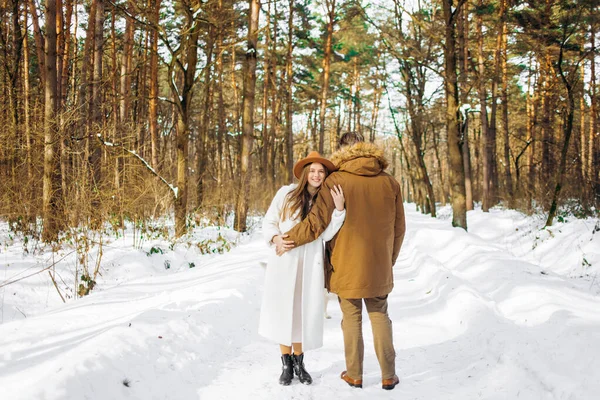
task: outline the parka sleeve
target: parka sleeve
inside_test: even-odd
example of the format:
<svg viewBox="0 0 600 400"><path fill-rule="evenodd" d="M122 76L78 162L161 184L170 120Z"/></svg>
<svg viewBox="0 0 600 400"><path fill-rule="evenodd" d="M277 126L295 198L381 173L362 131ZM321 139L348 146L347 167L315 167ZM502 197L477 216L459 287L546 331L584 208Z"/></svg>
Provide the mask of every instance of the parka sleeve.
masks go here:
<svg viewBox="0 0 600 400"><path fill-rule="evenodd" d="M276 194L269 207L264 217L262 226L264 239L268 245L272 245L271 240L275 235L280 235L279 223L281 219L281 215L286 195L288 192L287 187L282 187Z"/></svg>
<svg viewBox="0 0 600 400"><path fill-rule="evenodd" d="M323 233L321 237L325 242L332 240L333 238L341 228L345 219L346 213L345 209L341 211L334 209L332 216L331 221Z"/></svg>
<svg viewBox="0 0 600 400"><path fill-rule="evenodd" d="M396 262L404 239L406 228L405 221L405 217L402 194L398 184L398 193L396 199L396 206L395 229L395 234L393 250L392 257L392 267Z"/></svg>
<svg viewBox="0 0 600 400"><path fill-rule="evenodd" d="M294 245L297 247L313 241L320 237L329 224L335 206L330 190L335 183L332 181L333 173L325 181L310 212L306 218L296 225L287 233L289 237L288 240L294 241Z"/></svg>

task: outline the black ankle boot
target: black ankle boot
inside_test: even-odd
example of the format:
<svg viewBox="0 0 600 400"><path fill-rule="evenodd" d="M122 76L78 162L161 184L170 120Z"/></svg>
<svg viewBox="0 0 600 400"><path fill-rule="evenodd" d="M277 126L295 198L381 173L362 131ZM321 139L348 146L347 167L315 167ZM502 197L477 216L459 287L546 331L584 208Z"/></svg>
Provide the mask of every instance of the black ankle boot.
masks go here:
<svg viewBox="0 0 600 400"><path fill-rule="evenodd" d="M291 354L284 354L281 356L282 364L282 372L279 379L279 383L282 385L290 385L294 374L294 363Z"/></svg>
<svg viewBox="0 0 600 400"><path fill-rule="evenodd" d="M304 353L298 355L292 354L294 371L300 382L304 384L308 385L312 383L312 379L310 375L306 370L303 363Z"/></svg>

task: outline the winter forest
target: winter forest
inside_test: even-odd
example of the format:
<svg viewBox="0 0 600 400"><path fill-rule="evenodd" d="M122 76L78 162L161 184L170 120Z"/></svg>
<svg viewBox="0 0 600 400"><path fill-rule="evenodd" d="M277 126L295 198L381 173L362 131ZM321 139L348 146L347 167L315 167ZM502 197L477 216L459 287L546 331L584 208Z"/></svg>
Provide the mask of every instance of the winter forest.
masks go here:
<svg viewBox="0 0 600 400"><path fill-rule="evenodd" d="M69 227L82 225L122 224L124 219L142 220L174 211L177 236L183 235L200 215L218 222L233 211L236 231L245 231L248 214L264 212L277 187L292 180L291 170L294 160L313 149L330 155L341 132L356 130L385 147L395 176L401 181L407 201L415 202L422 212L436 215L436 204L452 203L455 225L467 228L465 213L480 201L484 211L499 203L525 211L538 207L548 213L548 226L556 216L557 205L572 204L580 215L592 215L600 203L600 148L597 73L598 4L594 1L393 1L368 4L357 1L289 2L174 1L164 2L54 0L42 4L32 0L3 0L1 9L1 63L0 165L2 202L0 214L20 231L41 234L44 241L54 241Z"/></svg>
<svg viewBox="0 0 600 400"><path fill-rule="evenodd" d="M314 149L327 158L335 151L341 134L354 131L383 148L408 208L407 240L396 278L397 296L408 296L418 279L416 260L422 263L427 279L418 296L435 295L450 308L456 299L443 285L474 288L484 302L498 302L465 338L464 349L441 347L435 354L465 355L465 349L491 326L507 336L481 345L491 349L483 362L494 364L502 351L506 376L518 376L516 354L525 356L525 369L554 382L541 384L529 375L511 382L503 395L492 395L494 385L482 377L472 391L451 384L453 395L443 395L435 377L431 386L407 379L409 398L470 399L483 389L483 398L570 399L589 399L600 387L580 377L600 371L598 296L600 289L600 145L600 2L593 0L119 0L0 0L0 243L1 337L25 331L22 345L0 341L0 387L8 387L9 398L80 398L91 389L60 377L53 397L50 375L18 396L16 370L28 371L18 358L38 332L48 332L54 323L31 318L57 306L73 314L75 302L133 298L118 289L130 281L168 285L134 313L200 301L174 280L176 271L204 289L205 299L221 299L241 321L245 332L255 336L254 314L260 303L260 261L266 258L266 247L254 240L263 216L279 187L294 182L293 164ZM232 398L225 379L203 366L191 371L211 382L201 393L168 371L186 370L195 352L180 344L166 350L125 335L129 347L114 346L122 352L150 350L155 356L180 360L161 367L164 375L131 398ZM546 351L569 343L578 351L589 344L586 367L575 362L574 373L564 371L574 360L564 355L542 360L530 350L526 327L503 324L525 316L519 305L546 303L586 320L581 344L571 331L536 341ZM100 377L119 381L117 389L94 385L90 398L124 398L136 378L106 366ZM314 362L333 386L300 393L299 399L338 396L337 363L329 376L329 359L321 352ZM221 363L267 351L228 326L221 339L240 342L248 352L206 355ZM500 243L518 260L507 262L516 275L474 261ZM191 322L178 334L207 348L223 345ZM518 281L544 288L548 273L565 284L520 295ZM480 266L504 289L487 290L483 276L455 269ZM424 329L397 338L421 347L430 337ZM276 384L267 393L249 388L248 398L284 398ZM172 396L150 397L162 391L157 382L178 387ZM83 328L94 325L84 311L74 317ZM470 253L472 234L489 245ZM109 351L99 363L122 368ZM272 376L249 375L246 383L270 381ZM429 254L427 231L441 246ZM328 329L339 335L339 310ZM398 307L421 298L395 297ZM152 326L157 317L141 313L139 319ZM211 267L221 279L205 283ZM207 318L217 328L222 310ZM245 260L254 264L253 272L237 266ZM134 361L141 366L154 361L141 355ZM549 315L538 323L561 325ZM503 347L509 340L518 343L506 354ZM56 331L57 337L70 341L67 331ZM443 319L457 336L462 329ZM109 348L115 337L100 336ZM41 355L41 362L55 362L53 356ZM26 330L12 321L30 321ZM418 352L403 355L420 361ZM501 285L512 280L513 292ZM157 335L146 327L139 334ZM488 310L477 302L472 310ZM235 375L235 366L221 370ZM170 324L159 334L167 338Z"/></svg>

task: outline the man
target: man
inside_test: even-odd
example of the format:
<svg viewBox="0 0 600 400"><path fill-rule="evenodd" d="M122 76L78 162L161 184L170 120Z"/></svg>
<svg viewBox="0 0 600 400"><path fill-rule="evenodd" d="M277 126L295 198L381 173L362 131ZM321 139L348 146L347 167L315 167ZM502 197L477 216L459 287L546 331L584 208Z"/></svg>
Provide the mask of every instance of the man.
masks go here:
<svg viewBox="0 0 600 400"><path fill-rule="evenodd" d="M341 378L352 387L362 387L364 347L362 333L362 303L365 303L372 325L375 351L381 368L383 389L391 390L400 382L395 372L395 352L393 344L392 324L387 311L387 297L393 287L392 267L396 261L405 235L405 220L403 204L399 183L390 175L384 172L388 164L381 149L373 144L365 143L362 135L351 131L340 138L340 149L330 158L339 170L327 176L309 215L300 223L288 232L287 244L280 251L292 245L299 246L317 239L329 224L335 206L329 191L335 185L341 185L346 199L346 220L338 233L327 246L326 286L332 292L337 294L343 316L342 325L347 370L342 372Z"/></svg>

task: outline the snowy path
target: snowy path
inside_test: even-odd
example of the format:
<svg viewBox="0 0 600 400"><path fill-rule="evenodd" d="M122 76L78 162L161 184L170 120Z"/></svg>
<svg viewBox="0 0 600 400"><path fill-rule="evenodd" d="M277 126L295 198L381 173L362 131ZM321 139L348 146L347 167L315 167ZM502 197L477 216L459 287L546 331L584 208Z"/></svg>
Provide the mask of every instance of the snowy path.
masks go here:
<svg viewBox="0 0 600 400"><path fill-rule="evenodd" d="M393 321L400 385L392 392L382 391L368 320L365 314L365 363L364 390L350 388L337 377L344 368L339 309L333 300L329 305L330 320L326 320L324 347L306 354L306 364L314 379L313 386L302 386L296 381L288 388L276 384L280 366L277 347L256 334L264 273L258 262L266 260L267 248L258 239L182 272L130 281L34 317L0 324L0 399L385 399L596 399L600 389L600 298L588 280L579 280L551 272L540 273L546 266L531 262L544 259L525 252L523 228L509 218L500 218L491 223L479 214L473 220L470 233L448 227L449 223L417 214L408 207L408 235L395 271L395 288L390 297L390 314Z"/></svg>

